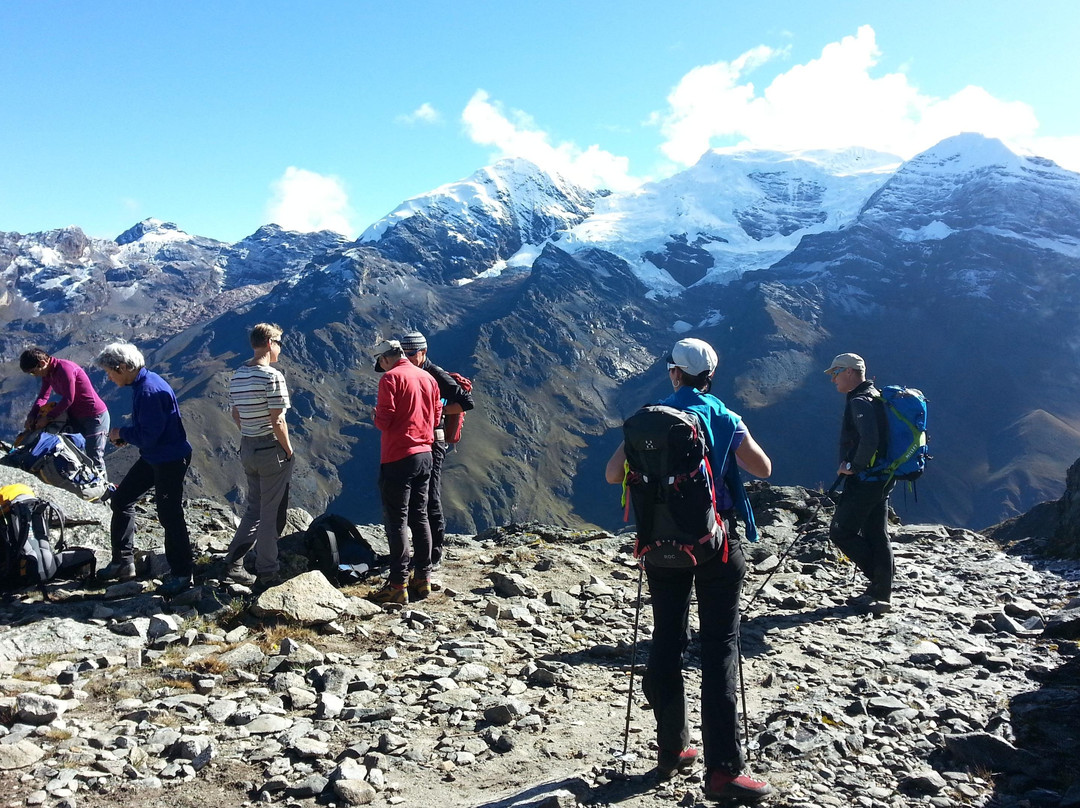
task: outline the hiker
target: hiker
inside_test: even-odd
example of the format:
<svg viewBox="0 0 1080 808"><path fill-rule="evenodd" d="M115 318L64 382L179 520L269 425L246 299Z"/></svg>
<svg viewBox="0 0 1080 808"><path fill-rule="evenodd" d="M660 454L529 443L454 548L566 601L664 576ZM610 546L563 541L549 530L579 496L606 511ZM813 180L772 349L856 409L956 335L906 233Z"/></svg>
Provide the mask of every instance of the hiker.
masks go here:
<svg viewBox="0 0 1080 808"><path fill-rule="evenodd" d="M869 580L869 585L863 594L851 599L854 605L868 604L875 615L890 612L894 564L888 530L888 500L896 481L891 477L879 480L867 479L867 474L881 448L886 432L884 411L879 399L880 395L872 381L866 379L866 366L862 357L853 353L842 353L835 357L826 372L839 392L847 396L838 443L839 465L837 474L843 478L843 490L837 503L830 527L830 539L859 569Z"/></svg>
<svg viewBox="0 0 1080 808"><path fill-rule="evenodd" d="M753 438L741 418L708 392L719 360L710 345L696 338L677 341L666 361L674 393L659 404L696 414L704 430L714 476L715 506L726 528L729 546L726 560L721 552L697 565L680 568L660 567L650 561L648 552L642 561L648 581L654 623L652 645L642 686L657 721L658 773L665 779L694 765L699 752L690 746L682 663L690 639L689 612L692 589L697 593L701 655L701 716L705 763L705 795L711 799L755 801L771 794L771 786L744 773L745 761L739 738L737 699L738 636L740 629L739 600L746 567L738 532L740 523L751 541L757 536L748 498L738 477L738 467L764 479L772 474L771 460ZM625 473L626 447L621 443L606 465L606 478L609 483L623 483ZM728 456L714 456L714 447L730 446L737 466L731 469Z"/></svg>
<svg viewBox="0 0 1080 808"><path fill-rule="evenodd" d="M385 585L369 598L376 603L405 603L426 598L430 593L431 553L431 535L427 511L428 490L432 466L432 443L442 410L438 386L434 378L406 359L400 341L388 340L376 347L376 365L384 373L379 381L374 423L381 433L379 485L390 552L390 571ZM408 578L412 561L412 578Z"/></svg>
<svg viewBox="0 0 1080 808"><path fill-rule="evenodd" d="M255 355L232 374L229 389L232 418L241 432L240 455L247 482L246 509L225 556L227 579L263 590L280 582L277 543L285 524L290 482L294 466L294 454L285 415L291 404L284 376L273 365L280 360L283 330L277 324L261 323L254 326L248 338ZM254 547L254 575L244 568L245 555Z"/></svg>
<svg viewBox="0 0 1080 808"><path fill-rule="evenodd" d="M137 577L134 559L135 502L150 490L154 488L158 519L164 530L164 549L170 571L157 591L168 598L192 586L193 556L183 505L183 484L191 460L192 448L187 440L174 391L159 375L146 369L143 355L134 345L118 342L107 345L94 361L118 387L130 387L132 391L131 425L110 429L109 438L116 447L130 444L138 447L140 456L124 477L109 501L112 511L111 528L112 562L98 574L101 579L127 581Z"/></svg>
<svg viewBox="0 0 1080 808"><path fill-rule="evenodd" d="M445 538L445 521L441 501L441 469L451 445L441 438L444 432L446 414L465 412L474 408L471 393L463 389L451 375L428 359L427 340L421 332L411 332L401 338L400 343L405 356L413 364L430 374L436 380L443 405L443 417L439 419L435 440L432 445L432 467L429 480L427 513L431 534L431 569L437 569L441 563Z"/></svg>
<svg viewBox="0 0 1080 808"><path fill-rule="evenodd" d="M24 372L41 379L39 394L29 412L23 429L46 429L55 423L61 431L81 434L85 440L85 453L103 479L107 474L104 459L104 453L111 424L108 408L98 395L84 369L75 362L51 356L40 347L31 346L20 354L20 368ZM50 408L46 407L54 390L60 397Z"/></svg>

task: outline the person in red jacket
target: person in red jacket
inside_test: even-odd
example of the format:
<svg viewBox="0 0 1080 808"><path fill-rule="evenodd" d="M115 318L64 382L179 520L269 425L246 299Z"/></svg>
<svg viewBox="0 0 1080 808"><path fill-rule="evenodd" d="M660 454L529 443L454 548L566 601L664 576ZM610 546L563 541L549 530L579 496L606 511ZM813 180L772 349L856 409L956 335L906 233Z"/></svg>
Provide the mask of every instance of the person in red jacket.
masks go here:
<svg viewBox="0 0 1080 808"><path fill-rule="evenodd" d="M85 453L102 477L106 475L104 453L111 424L108 409L96 392L84 369L75 362L51 356L40 347L32 346L23 351L20 357L21 371L42 379L39 394L29 412L24 425L24 429L43 429L54 423L63 430L80 434L85 438ZM47 412L45 407L54 391L60 397Z"/></svg>
<svg viewBox="0 0 1080 808"><path fill-rule="evenodd" d="M390 571L385 586L369 598L378 603L407 603L409 599L420 600L430 594L431 534L427 511L428 489L432 466L432 445L442 409L439 388L434 378L407 360L398 340L382 342L376 349L376 365L384 372L379 383L374 423L381 433L380 470L379 485L391 558ZM412 581L408 578L411 561L413 568Z"/></svg>

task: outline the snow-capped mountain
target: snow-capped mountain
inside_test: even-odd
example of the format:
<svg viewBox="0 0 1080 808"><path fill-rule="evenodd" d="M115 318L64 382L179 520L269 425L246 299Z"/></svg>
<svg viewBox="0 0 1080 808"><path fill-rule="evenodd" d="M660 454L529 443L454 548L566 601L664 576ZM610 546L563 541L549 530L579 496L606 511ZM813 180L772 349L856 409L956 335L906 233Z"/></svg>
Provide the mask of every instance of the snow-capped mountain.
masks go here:
<svg viewBox="0 0 1080 808"><path fill-rule="evenodd" d="M289 379L298 452L297 503L316 511L330 506L359 520L378 521L378 436L369 423L378 378L370 368L370 347L380 339L417 328L428 336L433 362L473 377L478 407L444 474L447 507L454 529L469 530L512 519L618 524L617 498L598 482L624 416L664 394L667 378L656 362L684 334L710 340L723 358L712 389L742 415L774 461L777 483L828 484L835 466L835 435L843 402L820 373L835 353L861 352L878 382L916 385L931 400L931 470L920 484L916 517L979 527L1059 495L1065 472L1080 452L1080 205L1080 176L976 134L947 139L906 163L876 152L710 152L689 170L626 194L583 190L523 160L505 161L405 202L349 245L333 234L294 234L270 225L233 246L185 234L174 225L147 219L113 241L89 239L76 228L26 235L0 233L0 354L10 363L28 340L83 361L110 337L132 338L150 350L153 363L175 381L196 447L192 492L234 497L242 475L230 448L234 429L222 404L229 365L246 351L246 330L260 319L280 322L288 333L283 367ZM11 372L0 378L0 415L10 430L24 414L30 382Z"/></svg>
<svg viewBox="0 0 1080 808"><path fill-rule="evenodd" d="M692 168L629 193L614 194L598 201L593 215L557 240L560 247L572 253L587 249L601 249L621 257L654 294L672 296L695 284L727 282L750 270L768 267L790 252L804 235L837 230L851 222L868 199L903 162L896 156L866 150L852 149L838 152L808 151L791 154L765 151L709 152Z"/></svg>
<svg viewBox="0 0 1080 808"><path fill-rule="evenodd" d="M321 231L306 233L287 231L275 224L269 224L260 228L253 234L231 245L223 246L216 262L224 270L224 288L231 289L254 284L272 283L297 277L314 257L331 253L344 247L348 242L347 238L332 231Z"/></svg>
<svg viewBox="0 0 1080 808"><path fill-rule="evenodd" d="M523 159L504 159L460 181L451 183L407 201L363 232L359 242L373 246L388 259L414 265L424 274L443 282L463 282L482 275L497 275L509 265L515 266L515 255L524 248L527 254L555 233L570 228L589 215L599 194L578 186Z"/></svg>

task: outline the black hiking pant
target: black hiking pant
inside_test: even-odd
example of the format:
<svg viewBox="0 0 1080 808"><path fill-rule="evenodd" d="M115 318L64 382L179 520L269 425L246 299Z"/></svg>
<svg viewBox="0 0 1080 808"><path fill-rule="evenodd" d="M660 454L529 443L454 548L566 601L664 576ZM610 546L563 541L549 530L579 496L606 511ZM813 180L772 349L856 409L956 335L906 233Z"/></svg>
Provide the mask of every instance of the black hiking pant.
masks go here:
<svg viewBox="0 0 1080 808"><path fill-rule="evenodd" d="M183 507L183 484L191 459L191 454L178 460L152 464L141 457L130 469L109 501L112 510L111 531L112 557L114 561L134 558L135 515L134 504L153 487L154 488L158 519L164 530L164 551L172 574L183 577L191 574L193 569L193 553Z"/></svg>
<svg viewBox="0 0 1080 808"><path fill-rule="evenodd" d="M745 762L739 739L738 714L738 638L740 627L739 600L746 567L740 542L735 532L733 520L725 519L729 527L729 556L726 563L720 554L704 564L688 569L659 568L645 562L654 622L651 648L642 686L657 721L657 741L660 753L680 753L690 742L683 674L683 658L690 640L689 613L692 591L697 594L701 664L701 729L706 769L721 769L735 775L742 770Z"/></svg>
<svg viewBox="0 0 1080 808"><path fill-rule="evenodd" d="M429 478L431 472L432 456L430 452L421 452L393 462L381 464L379 486L390 553L389 584L402 585L407 583L411 559L415 573L420 577L427 578L431 570L431 533L429 528L427 507Z"/></svg>
<svg viewBox="0 0 1080 808"><path fill-rule="evenodd" d="M438 566L442 560L445 535L445 519L441 501L441 474L443 463L449 449L449 445L441 440L432 444L432 466L429 480L427 513L431 536L431 563L433 567Z"/></svg>
<svg viewBox="0 0 1080 808"><path fill-rule="evenodd" d="M880 481L869 481L850 476L845 479L843 492L836 507L830 529L830 539L870 581L868 592L874 600L887 602L891 599L894 570L893 554L888 532L888 500L896 480Z"/></svg>

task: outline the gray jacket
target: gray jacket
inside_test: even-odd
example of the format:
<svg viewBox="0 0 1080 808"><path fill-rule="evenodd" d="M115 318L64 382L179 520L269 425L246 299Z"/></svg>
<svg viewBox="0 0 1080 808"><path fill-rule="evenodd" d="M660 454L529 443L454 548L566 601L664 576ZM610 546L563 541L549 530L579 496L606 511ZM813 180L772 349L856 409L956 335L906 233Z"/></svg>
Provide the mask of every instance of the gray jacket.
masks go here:
<svg viewBox="0 0 1080 808"><path fill-rule="evenodd" d="M882 439L886 433L883 426L884 414L881 404L874 400L879 394L871 380L866 380L847 394L846 405L839 437L838 454L840 463L850 462L852 471L857 474L864 471L873 464L881 448Z"/></svg>

